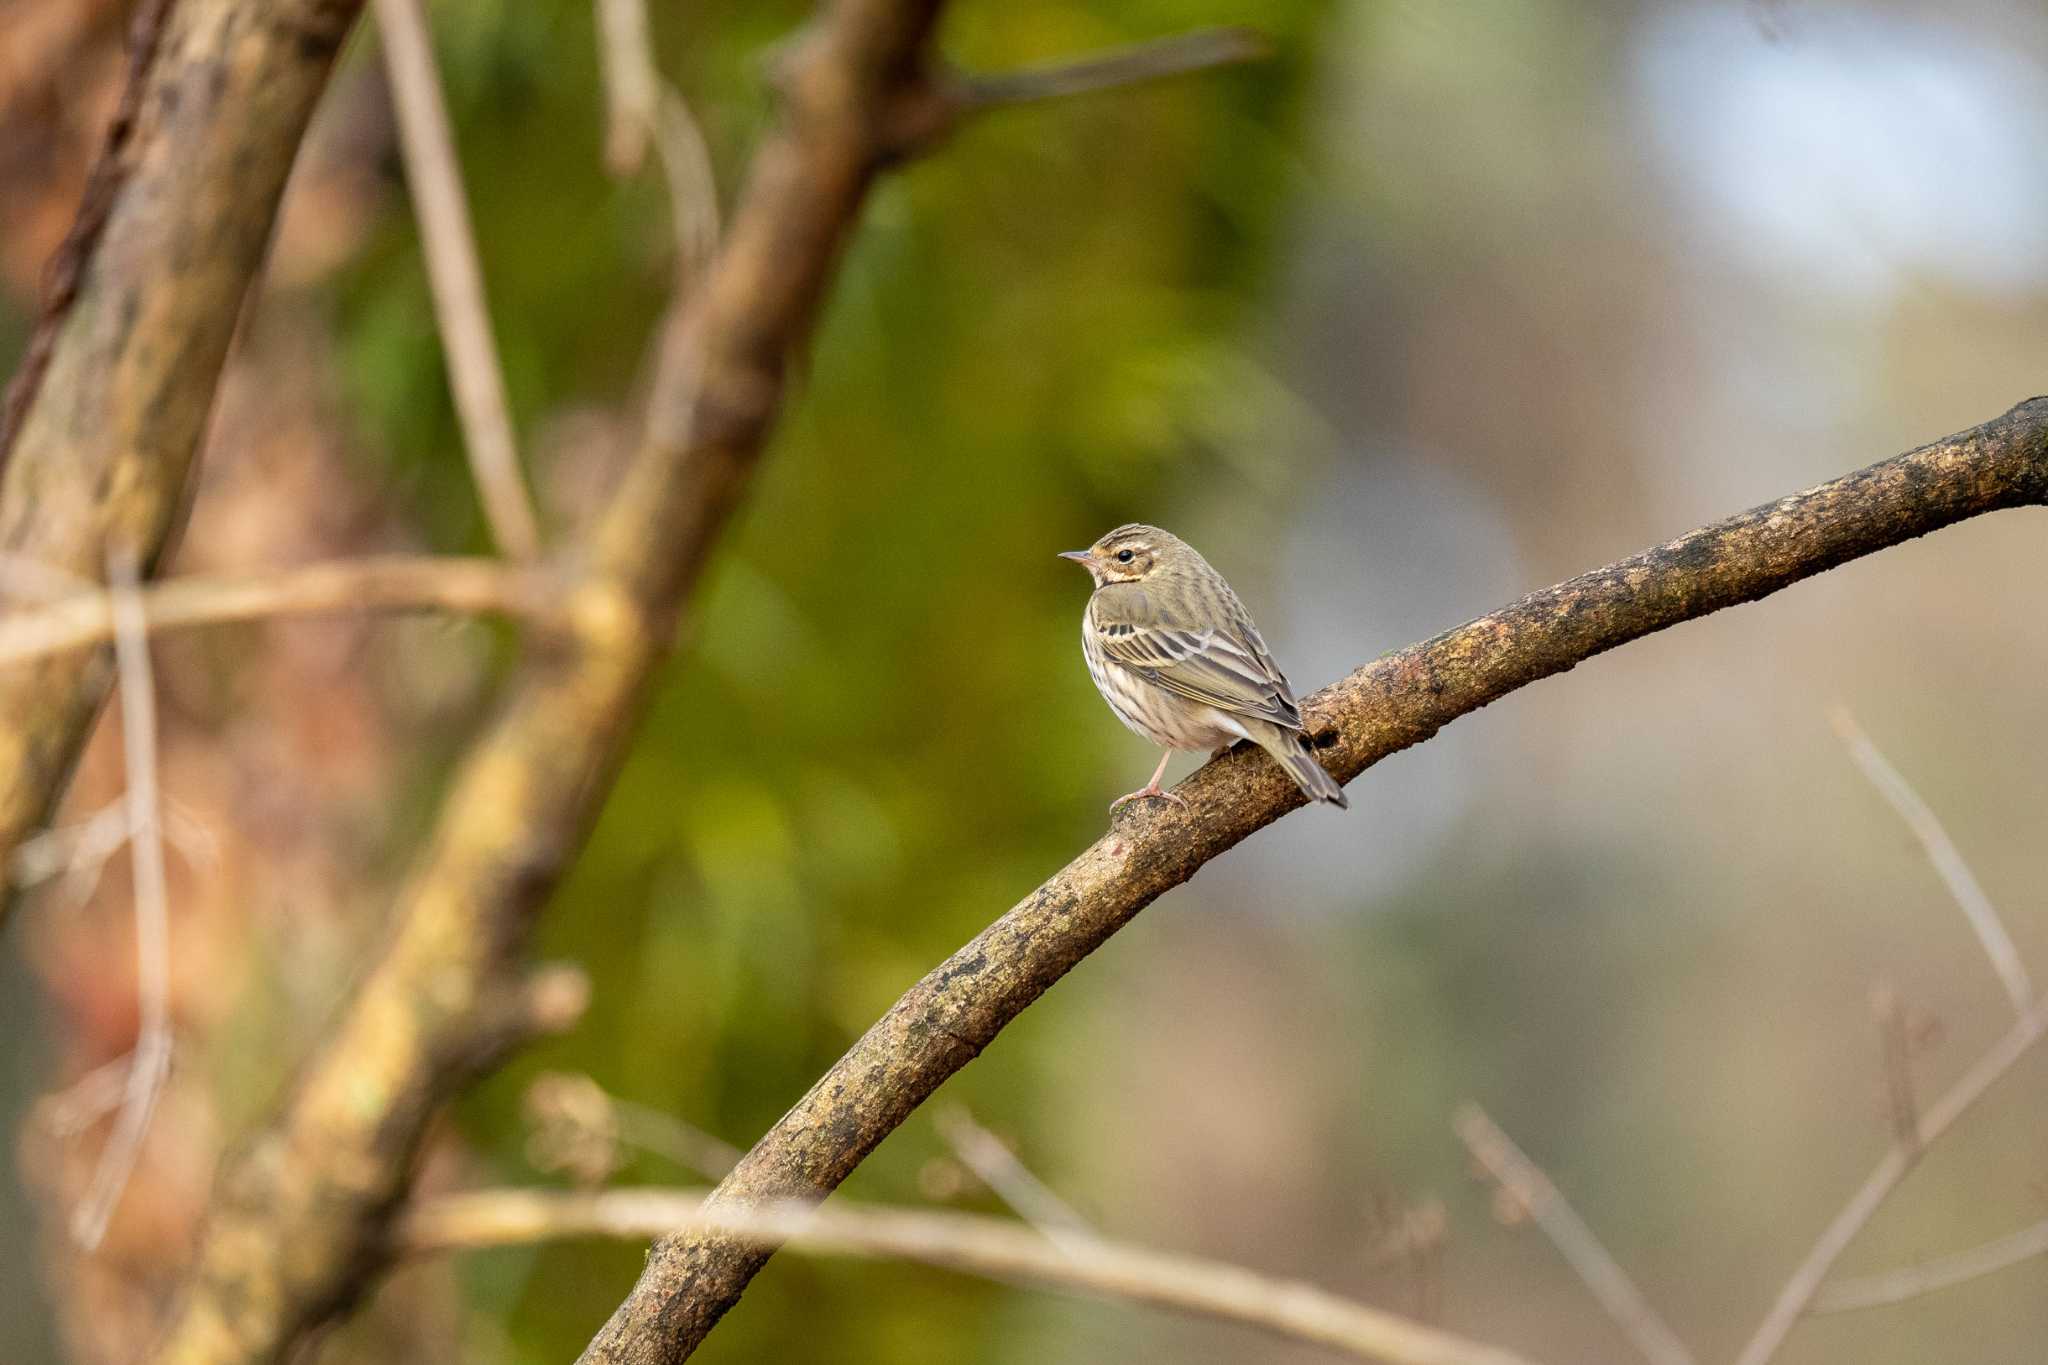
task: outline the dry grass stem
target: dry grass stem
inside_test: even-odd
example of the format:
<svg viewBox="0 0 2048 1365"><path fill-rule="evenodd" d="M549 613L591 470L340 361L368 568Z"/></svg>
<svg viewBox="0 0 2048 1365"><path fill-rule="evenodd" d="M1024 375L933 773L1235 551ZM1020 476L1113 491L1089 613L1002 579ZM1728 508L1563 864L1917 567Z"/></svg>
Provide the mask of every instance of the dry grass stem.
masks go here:
<svg viewBox="0 0 2048 1365"><path fill-rule="evenodd" d="M117 551L109 557L126 783L127 830L133 865L137 963L138 1025L119 1108L106 1145L86 1193L73 1214L71 1228L75 1240L88 1251L97 1248L133 1170L169 1068L171 1054L169 909L165 863L160 833L154 688L144 616L137 588L135 556Z"/></svg>
<svg viewBox="0 0 2048 1365"><path fill-rule="evenodd" d="M1692 1365L1693 1357L1587 1225L1570 1206L1551 1180L1477 1104L1466 1104L1456 1115L1453 1128L1468 1150L1518 1206L1535 1222L1610 1316L1652 1365Z"/></svg>
<svg viewBox="0 0 2048 1365"><path fill-rule="evenodd" d="M620 1189L587 1193L522 1190L480 1191L425 1200L404 1214L397 1233L406 1251L422 1254L587 1237L648 1238L694 1226L760 1245L782 1245L815 1253L906 1259L996 1279L1018 1280L1142 1303L1260 1328L1291 1339L1322 1345L1357 1359L1411 1365L1527 1365L1525 1358L1360 1304L1303 1281L1269 1277L1237 1266L1087 1237L1056 1245L1031 1229L1007 1220L965 1214L784 1201L749 1207L707 1204L707 1191Z"/></svg>
<svg viewBox="0 0 2048 1365"><path fill-rule="evenodd" d="M1908 826L1947 889L1963 911L2018 1013L2026 1013L2035 997L2028 972L1996 908L1930 806L1872 742L1846 707L1837 706L1830 712L1830 722L1859 769Z"/></svg>
<svg viewBox="0 0 2048 1365"><path fill-rule="evenodd" d="M436 319L446 352L453 396L479 498L499 550L525 562L539 556L540 537L533 506L519 463L512 419L493 332L451 124L435 63L423 0L372 0L390 81L409 187L419 225Z"/></svg>

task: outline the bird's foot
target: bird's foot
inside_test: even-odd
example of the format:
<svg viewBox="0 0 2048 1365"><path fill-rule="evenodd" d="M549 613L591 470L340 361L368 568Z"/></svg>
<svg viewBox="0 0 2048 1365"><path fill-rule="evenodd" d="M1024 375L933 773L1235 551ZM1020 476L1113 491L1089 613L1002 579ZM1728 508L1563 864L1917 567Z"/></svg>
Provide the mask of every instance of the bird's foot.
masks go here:
<svg viewBox="0 0 2048 1365"><path fill-rule="evenodd" d="M1146 787L1119 797L1110 804L1109 810L1113 815L1124 803L1140 799L1162 799L1173 803L1185 810L1191 809L1187 800L1176 793L1162 789L1156 780Z"/></svg>

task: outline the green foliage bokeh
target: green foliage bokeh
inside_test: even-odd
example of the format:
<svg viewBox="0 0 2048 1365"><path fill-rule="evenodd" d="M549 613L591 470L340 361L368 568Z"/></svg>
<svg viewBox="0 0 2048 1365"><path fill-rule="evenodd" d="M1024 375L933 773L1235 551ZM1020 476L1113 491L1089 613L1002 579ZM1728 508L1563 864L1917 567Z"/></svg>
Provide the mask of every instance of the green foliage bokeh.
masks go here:
<svg viewBox="0 0 2048 1365"><path fill-rule="evenodd" d="M1052 555L1133 516L1167 518L1182 488L1220 480L1269 497L1272 479L1248 474L1238 438L1272 420L1257 307L1305 160L1293 136L1330 6L1291 0L1255 14L1278 54L1262 65L992 115L876 189L749 501L709 577L590 846L547 916L539 951L585 963L600 986L576 1036L523 1057L464 1104L466 1129L509 1178L523 1178L518 1097L538 1069L572 1068L744 1146L769 1125L912 979L982 927L1099 828L1099 805L1133 755L1086 682L1075 633L1086 584ZM599 164L600 109L587 7L489 4L440 12L437 22L508 382L523 425L569 404L627 400L666 287L664 198L651 183L611 184ZM481 548L405 205L395 197L376 240L339 285L348 383L390 468L446 549ZM1004 1359L1000 1289L904 1268L783 1260L707 1347L708 1361ZM803 7L725 5L655 14L665 67L704 124L728 199L771 109L759 71ZM570 1358L638 1272L638 1249L580 1246L481 1259L463 1274L524 1361ZM944 35L950 60L998 70L1247 15L1220 4L961 6ZM1028 1134L1063 1037L1051 1019L1021 1027L961 1087L987 1119ZM934 1141L921 1126L884 1146L852 1186L869 1197L910 1200ZM675 1181L685 1174L647 1160L624 1177Z"/></svg>

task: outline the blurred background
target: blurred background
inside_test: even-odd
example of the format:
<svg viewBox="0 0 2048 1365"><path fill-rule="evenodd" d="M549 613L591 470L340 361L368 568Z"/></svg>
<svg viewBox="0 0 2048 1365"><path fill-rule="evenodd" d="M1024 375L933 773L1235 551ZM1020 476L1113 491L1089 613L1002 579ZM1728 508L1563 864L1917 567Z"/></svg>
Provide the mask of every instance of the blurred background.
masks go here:
<svg viewBox="0 0 2048 1365"><path fill-rule="evenodd" d="M744 1148L911 982L1083 847L1155 758L1097 699L1077 648L1085 579L1052 555L1135 518L1180 531L1232 579L1302 692L1534 588L1995 415L2048 384L2048 16L2019 3L1585 3L1581 0L1034 0L954 5L943 47L964 65L1001 68L1209 23L1256 22L1279 49L1264 66L988 117L874 195L787 417L593 839L536 945L590 969L594 1006L575 1035L525 1053L459 1104L430 1146L426 1186L565 1180L533 1126L535 1079L567 1071ZM1648 640L1507 698L1356 782L1352 809L1290 816L1145 912L944 1090L1105 1232L1307 1278L1558 1363L1634 1357L1538 1233L1502 1220L1449 1126L1476 1099L1541 1163L1703 1359L1728 1358L1889 1139L1870 994L1883 983L1911 1012L1922 1096L1946 1086L2010 1021L2004 993L1926 859L1829 730L1828 707L1847 706L1945 821L2039 977L2048 977L2045 544L2038 513L2000 513ZM126 862L43 885L0 943L0 1123L11 1136L0 1241L0 1356L14 1362L131 1360L178 1268L222 1148L267 1110L369 951L444 781L511 653L488 626L373 618L208 629L157 646L172 861L178 1051L171 1085L104 1249L81 1259L63 1229L104 1138L76 1084L133 1041L133 946ZM174 570L249 570L380 549L482 549L375 50L366 24L351 45L296 169L263 294L246 316ZM506 373L545 518L568 536L610 485L668 273L660 187L607 178L589 7L560 0L477 0L435 13ZM903 1267L778 1256L698 1357L708 1362L1290 1362L1324 1358L1247 1332ZM0 369L11 368L119 84L122 7L107 0L0 0ZM641 1247L575 1245L408 1268L306 1357L321 1362L568 1360L632 1283ZM2048 1058L2031 1058L1933 1154L1844 1259L1865 1272L1964 1247L2048 1217ZM1902 1307L1807 1322L1784 1362L2038 1360L2048 1318L2038 1261ZM727 194L768 114L761 65L803 6L702 0L653 9L664 64L704 125ZM997 1209L921 1113L848 1183L855 1198ZM698 1177L629 1141L583 1153L582 1176L677 1183ZM119 746L100 735L66 806L80 820L119 793Z"/></svg>

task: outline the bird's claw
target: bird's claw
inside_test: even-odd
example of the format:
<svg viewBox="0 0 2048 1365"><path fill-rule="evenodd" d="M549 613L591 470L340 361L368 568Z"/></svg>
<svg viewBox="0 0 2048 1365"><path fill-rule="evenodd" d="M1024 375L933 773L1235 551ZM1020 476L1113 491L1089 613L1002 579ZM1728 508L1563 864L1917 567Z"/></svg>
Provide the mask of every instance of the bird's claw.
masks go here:
<svg viewBox="0 0 2048 1365"><path fill-rule="evenodd" d="M1191 809L1188 801L1177 793L1165 790L1154 783L1145 788L1125 794L1112 802L1109 808L1112 815L1125 803L1140 799L1156 798L1172 802L1185 811Z"/></svg>

